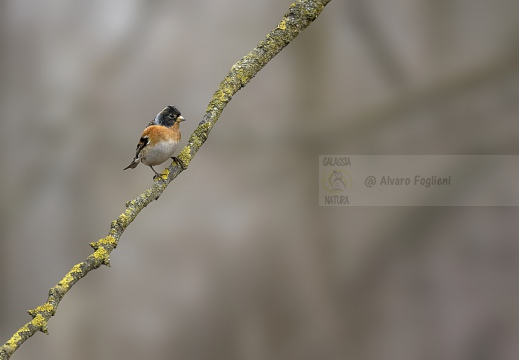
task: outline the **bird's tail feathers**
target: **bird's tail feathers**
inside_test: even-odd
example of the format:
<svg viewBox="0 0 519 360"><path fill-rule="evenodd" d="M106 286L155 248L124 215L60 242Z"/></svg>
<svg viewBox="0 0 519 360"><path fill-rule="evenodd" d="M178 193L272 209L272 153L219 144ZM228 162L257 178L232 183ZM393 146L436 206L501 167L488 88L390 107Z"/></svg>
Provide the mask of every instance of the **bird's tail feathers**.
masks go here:
<svg viewBox="0 0 519 360"><path fill-rule="evenodd" d="M133 169L133 168L137 167L138 163L139 165L140 159L138 158L134 158L130 164L130 165L123 169L124 170L131 168Z"/></svg>

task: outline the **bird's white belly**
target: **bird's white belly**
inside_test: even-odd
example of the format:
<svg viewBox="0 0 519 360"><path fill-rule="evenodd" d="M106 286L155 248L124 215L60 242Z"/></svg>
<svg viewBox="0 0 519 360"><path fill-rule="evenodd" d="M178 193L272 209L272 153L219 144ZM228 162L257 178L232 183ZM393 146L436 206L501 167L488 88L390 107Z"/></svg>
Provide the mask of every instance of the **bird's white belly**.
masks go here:
<svg viewBox="0 0 519 360"><path fill-rule="evenodd" d="M179 143L174 141L170 141L168 142L162 142L150 148L147 148L145 153L141 154L141 161L143 164L152 166L161 164L167 160L172 157Z"/></svg>

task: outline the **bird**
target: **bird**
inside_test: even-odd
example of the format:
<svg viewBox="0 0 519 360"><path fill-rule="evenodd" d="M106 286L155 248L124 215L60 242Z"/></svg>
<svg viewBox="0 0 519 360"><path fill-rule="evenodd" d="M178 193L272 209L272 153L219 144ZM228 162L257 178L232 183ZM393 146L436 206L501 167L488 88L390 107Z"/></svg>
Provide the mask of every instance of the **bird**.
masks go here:
<svg viewBox="0 0 519 360"><path fill-rule="evenodd" d="M155 174L154 179L161 176L152 166L161 164L170 158L174 159L185 170L185 166L181 161L173 155L181 139L181 133L179 127L179 123L186 120L174 105L169 105L156 115L156 116L147 126L144 130L137 145L135 156L130 164L122 170L135 168L141 162L151 168Z"/></svg>

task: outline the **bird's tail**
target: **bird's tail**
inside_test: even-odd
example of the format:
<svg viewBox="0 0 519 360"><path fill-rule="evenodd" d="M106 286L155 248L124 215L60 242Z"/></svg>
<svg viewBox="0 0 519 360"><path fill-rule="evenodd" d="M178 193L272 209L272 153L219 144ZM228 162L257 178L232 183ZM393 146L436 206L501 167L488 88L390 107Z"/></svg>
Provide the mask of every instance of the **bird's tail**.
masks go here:
<svg viewBox="0 0 519 360"><path fill-rule="evenodd" d="M123 169L124 170L131 168L133 169L133 168L137 167L138 163L139 165L140 159L138 158L134 158L130 164L130 165Z"/></svg>

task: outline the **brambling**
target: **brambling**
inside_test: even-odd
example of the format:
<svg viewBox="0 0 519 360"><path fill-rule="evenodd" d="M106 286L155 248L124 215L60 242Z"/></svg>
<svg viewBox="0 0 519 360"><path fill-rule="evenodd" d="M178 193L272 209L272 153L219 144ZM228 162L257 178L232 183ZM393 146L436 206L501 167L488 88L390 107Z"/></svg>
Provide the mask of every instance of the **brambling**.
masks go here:
<svg viewBox="0 0 519 360"><path fill-rule="evenodd" d="M134 168L141 162L151 168L154 172L156 178L161 176L152 166L161 164L170 158L176 160L184 170L184 164L173 155L181 139L181 133L179 127L179 123L185 120L178 109L174 106L166 106L147 126L141 136L136 149L136 154L130 165L123 169Z"/></svg>

